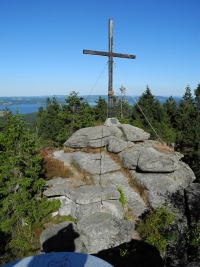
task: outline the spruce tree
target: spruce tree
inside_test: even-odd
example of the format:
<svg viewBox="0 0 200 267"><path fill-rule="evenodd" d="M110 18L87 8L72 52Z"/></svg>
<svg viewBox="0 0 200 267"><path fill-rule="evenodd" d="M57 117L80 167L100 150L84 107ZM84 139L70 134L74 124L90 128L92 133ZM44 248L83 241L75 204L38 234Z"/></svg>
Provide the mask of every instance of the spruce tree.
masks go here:
<svg viewBox="0 0 200 267"><path fill-rule="evenodd" d="M195 97L195 114L196 112L195 129L194 144L193 162L193 169L194 171L198 182L200 182L200 82L197 87L194 91Z"/></svg>
<svg viewBox="0 0 200 267"><path fill-rule="evenodd" d="M133 110L133 124L138 127L142 128L148 132L150 133L152 139L158 139L158 136L162 139L166 142L174 142L175 138L175 134L170 124L169 118L165 110L158 99L157 101L154 96L152 94L150 89L147 84L147 86L145 91L139 99L138 104L135 104ZM155 133L155 131L159 135L157 136Z"/></svg>
<svg viewBox="0 0 200 267"><path fill-rule="evenodd" d="M46 108L44 109L43 107L39 108L37 124L39 136L45 141L46 145L58 145L57 136L59 131L63 126L64 128L64 123L61 118L60 120L59 113L61 110L61 108L55 96L51 99L47 97L46 104Z"/></svg>
<svg viewBox="0 0 200 267"><path fill-rule="evenodd" d="M169 118L170 122L173 127L175 126L175 121L177 108L176 103L172 96L170 96L163 105L164 108Z"/></svg>
<svg viewBox="0 0 200 267"><path fill-rule="evenodd" d="M64 127L60 129L57 138L61 144L61 142L65 142L71 135L79 129L91 126L95 125L94 124L94 118L92 112L92 110L88 103L83 103L81 97L77 97L79 93L72 91L68 97L65 100L66 103L62 105L62 109L59 113L59 119L64 123Z"/></svg>
<svg viewBox="0 0 200 267"><path fill-rule="evenodd" d="M97 101L95 101L96 105L92 108L94 116L94 119L97 124L100 123L100 124L105 122L105 121L107 117L107 103L105 99L100 96L99 97Z"/></svg>
<svg viewBox="0 0 200 267"><path fill-rule="evenodd" d="M183 97L184 98L180 101L179 106L177 110L176 121L177 135L177 139L176 141L178 148L185 156L183 160L185 161L192 167L193 163L194 149L194 144L196 128L196 120L197 120L195 108L194 101L191 91L190 86L188 85L185 90Z"/></svg>
<svg viewBox="0 0 200 267"><path fill-rule="evenodd" d="M15 115L9 112L8 112L4 118L4 125L2 130L0 133L0 190L0 232L1 236L7 238L0 241L6 243L3 253L9 254L9 260L24 256L30 249L30 239L32 236L32 223L41 219L36 204L36 197L40 198L42 190L44 186L44 180L40 178L42 174L41 159L38 153L38 149L39 145L35 135L29 132L25 123L19 114Z"/></svg>

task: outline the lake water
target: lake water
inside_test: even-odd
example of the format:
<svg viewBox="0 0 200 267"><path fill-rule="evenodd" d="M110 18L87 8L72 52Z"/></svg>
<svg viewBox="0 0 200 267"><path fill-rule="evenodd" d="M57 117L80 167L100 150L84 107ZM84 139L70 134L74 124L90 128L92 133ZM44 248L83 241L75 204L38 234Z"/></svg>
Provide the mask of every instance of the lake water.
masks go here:
<svg viewBox="0 0 200 267"><path fill-rule="evenodd" d="M31 113L38 112L39 107L43 106L45 108L46 105L36 104L17 104L19 105L15 105L7 106L12 113L15 114L16 114L16 110L17 111L21 114L26 114ZM4 106L0 105L0 110L5 110L6 108L6 106ZM93 102L89 103L89 104L91 107L95 105L95 103Z"/></svg>
<svg viewBox="0 0 200 267"><path fill-rule="evenodd" d="M38 112L38 108L42 106L45 107L45 105L37 104L21 104L17 105L7 106L7 107L13 114L17 114L16 113L17 110L20 114L26 114L31 113ZM4 106L0 105L0 110L5 110L6 106Z"/></svg>

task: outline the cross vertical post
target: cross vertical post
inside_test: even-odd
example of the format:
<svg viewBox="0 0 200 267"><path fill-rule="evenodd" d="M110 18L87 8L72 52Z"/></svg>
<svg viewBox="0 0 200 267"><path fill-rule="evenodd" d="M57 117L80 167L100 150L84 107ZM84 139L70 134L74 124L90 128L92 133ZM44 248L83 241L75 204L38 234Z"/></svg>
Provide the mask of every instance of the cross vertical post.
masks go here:
<svg viewBox="0 0 200 267"><path fill-rule="evenodd" d="M113 20L109 19L109 25L108 23L109 31L109 42L108 46L109 50L109 61L108 74L109 78L108 83L108 118L112 118L113 116L113 93L114 95L113 88L113 54L112 56L113 50Z"/></svg>
<svg viewBox="0 0 200 267"><path fill-rule="evenodd" d="M108 52L99 51L89 50L83 50L83 53L86 54L96 55L107 56L109 60L108 69L108 110L107 114L108 118L112 118L113 116L113 97L114 93L113 88L113 57L127 58L131 59L135 59L137 57L134 55L126 54L114 53L113 50L113 20L111 19L109 19L109 23L108 28L109 26L108 34L109 32L108 41L109 39L108 48Z"/></svg>

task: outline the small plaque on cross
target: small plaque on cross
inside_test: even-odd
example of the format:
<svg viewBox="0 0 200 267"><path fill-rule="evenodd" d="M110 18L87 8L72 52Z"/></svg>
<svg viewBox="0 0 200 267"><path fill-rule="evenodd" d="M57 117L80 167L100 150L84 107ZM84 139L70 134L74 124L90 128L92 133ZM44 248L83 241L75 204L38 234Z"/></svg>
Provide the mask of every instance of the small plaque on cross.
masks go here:
<svg viewBox="0 0 200 267"><path fill-rule="evenodd" d="M120 125L120 123L117 118L107 118L104 124L104 126L116 126Z"/></svg>

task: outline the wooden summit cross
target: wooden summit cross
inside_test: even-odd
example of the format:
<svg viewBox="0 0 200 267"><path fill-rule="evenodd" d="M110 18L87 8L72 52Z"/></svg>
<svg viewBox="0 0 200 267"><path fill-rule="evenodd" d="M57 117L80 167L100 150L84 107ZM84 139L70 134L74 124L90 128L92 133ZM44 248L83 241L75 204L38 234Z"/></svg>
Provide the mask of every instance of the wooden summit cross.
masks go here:
<svg viewBox="0 0 200 267"><path fill-rule="evenodd" d="M137 57L134 55L125 54L113 53L113 20L111 19L109 19L109 52L96 51L92 50L83 50L83 54L99 55L104 56L108 56L109 60L108 71L108 78L109 76L108 83L108 115L107 113L108 118L112 118L113 116L113 93L114 95L113 86L113 57L125 58L134 59Z"/></svg>

